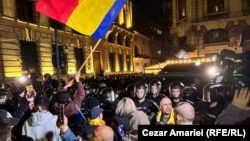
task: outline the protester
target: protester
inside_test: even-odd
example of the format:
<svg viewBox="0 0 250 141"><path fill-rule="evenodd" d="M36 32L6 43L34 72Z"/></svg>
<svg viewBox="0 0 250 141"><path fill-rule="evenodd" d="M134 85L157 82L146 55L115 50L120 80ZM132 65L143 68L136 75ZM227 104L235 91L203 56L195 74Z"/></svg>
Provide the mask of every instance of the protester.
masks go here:
<svg viewBox="0 0 250 141"><path fill-rule="evenodd" d="M89 124L90 125L96 125L94 126L99 125L105 125L106 124L104 120L103 119L103 112L102 114L103 110L104 109L99 108L101 107L96 106L92 108L91 107L90 114L90 119L91 117Z"/></svg>
<svg viewBox="0 0 250 141"><path fill-rule="evenodd" d="M131 117L130 117L129 121L131 128L131 130L126 136L122 137L122 140L127 141L127 140L132 141L137 141L138 139L138 126L141 125L150 125L150 121L147 116L143 111L136 110L135 112L131 113Z"/></svg>
<svg viewBox="0 0 250 141"><path fill-rule="evenodd" d="M49 113L49 99L46 97L38 97L34 102L35 108L34 106L35 111L24 123L22 129L22 135L29 137L30 137L34 140L43 140L56 141L60 141L61 139L59 135L60 135L60 129L56 126L58 116L57 115L53 115L50 111Z"/></svg>
<svg viewBox="0 0 250 141"><path fill-rule="evenodd" d="M134 102L131 98L127 97L124 97L118 102L114 117L114 126L116 127L113 127L116 133L120 137L125 135L123 134L127 134L132 129L130 124L129 122L130 116L131 118L131 113L135 112L137 110ZM118 130L120 128L122 128L123 132L124 133L119 133Z"/></svg>
<svg viewBox="0 0 250 141"><path fill-rule="evenodd" d="M193 106L188 102L181 102L174 108L175 114L175 121L176 125L193 125L193 121L195 117L195 110Z"/></svg>
<svg viewBox="0 0 250 141"><path fill-rule="evenodd" d="M16 118L11 115L7 110L1 109L0 110L0 123L4 123L7 124L12 127L18 124L20 120L19 118Z"/></svg>
<svg viewBox="0 0 250 141"><path fill-rule="evenodd" d="M172 102L171 99L166 96L167 97L162 98L162 100L160 102L160 111L158 111L155 121L156 122L152 124L161 125L171 125L175 124L174 115L174 110L172 106Z"/></svg>
<svg viewBox="0 0 250 141"><path fill-rule="evenodd" d="M4 141L10 141L12 140L11 137L13 127L17 125L20 121L20 119L18 118L13 117L7 110L1 109L0 110L0 139Z"/></svg>
<svg viewBox="0 0 250 141"><path fill-rule="evenodd" d="M1 141L11 141L11 128L8 124L0 122L0 128L1 126L0 131L0 137Z"/></svg>
<svg viewBox="0 0 250 141"><path fill-rule="evenodd" d="M88 135L88 141L114 141L114 132L112 128L106 125L99 125L101 126L97 126L93 131L93 132ZM75 135L71 130L68 125L68 120L66 116L64 116L63 120L63 124L61 125L59 125L59 127L61 130L60 136L62 140L63 141L80 141L83 139L80 137Z"/></svg>
<svg viewBox="0 0 250 141"><path fill-rule="evenodd" d="M206 112L202 111L199 111L195 113L195 118L193 122L194 125L214 125L215 123L215 119L209 116Z"/></svg>
<svg viewBox="0 0 250 141"><path fill-rule="evenodd" d="M80 77L81 73L79 72L78 71L75 75L76 89L76 95L73 97L71 97L71 95L69 91L66 90L73 85L74 80L70 80L65 86L60 88L59 92L57 93L55 97L52 101L51 103L50 110L52 113L57 115L60 114L60 107L62 104L65 105L65 111L64 111L66 116L69 117L70 117L77 114L79 110L78 108L81 107L82 103L85 98L85 94L84 90L83 85L80 81Z"/></svg>
<svg viewBox="0 0 250 141"><path fill-rule="evenodd" d="M246 88L237 89L234 94L233 100L232 100L231 104L228 105L225 110L222 111L216 119L215 121L215 125L226 125L245 124L250 124L250 92L249 88L246 87Z"/></svg>
<svg viewBox="0 0 250 141"><path fill-rule="evenodd" d="M35 89L28 91L27 90L23 91L20 95L16 96L16 100L14 100L13 95L13 93L8 89L0 89L0 101L1 101L0 105L0 109L4 109L9 112L12 116L19 119L20 120L19 123L12 128L12 141L18 141L19 138L21 138L21 130L23 122L30 116L31 110L33 107L34 100L37 94Z"/></svg>
<svg viewBox="0 0 250 141"><path fill-rule="evenodd" d="M60 137L62 141L78 141L82 138L81 137L77 137L72 131L69 127L68 124L68 119L64 114L64 116L57 119L57 124L58 128L62 129L60 131Z"/></svg>
<svg viewBox="0 0 250 141"><path fill-rule="evenodd" d="M91 141L114 141L114 133L113 129L109 126L105 125L100 125L102 126L99 126L94 130L92 134L88 136L88 140Z"/></svg>

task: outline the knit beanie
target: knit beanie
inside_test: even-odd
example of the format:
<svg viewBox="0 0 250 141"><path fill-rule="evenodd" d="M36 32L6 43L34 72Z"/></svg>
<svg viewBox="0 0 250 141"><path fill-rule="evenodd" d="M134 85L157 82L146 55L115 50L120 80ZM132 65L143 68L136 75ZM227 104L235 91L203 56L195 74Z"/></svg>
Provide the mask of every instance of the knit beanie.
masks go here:
<svg viewBox="0 0 250 141"><path fill-rule="evenodd" d="M70 95L70 93L66 91L62 92L58 92L57 95L57 102L61 104L65 104L69 101Z"/></svg>

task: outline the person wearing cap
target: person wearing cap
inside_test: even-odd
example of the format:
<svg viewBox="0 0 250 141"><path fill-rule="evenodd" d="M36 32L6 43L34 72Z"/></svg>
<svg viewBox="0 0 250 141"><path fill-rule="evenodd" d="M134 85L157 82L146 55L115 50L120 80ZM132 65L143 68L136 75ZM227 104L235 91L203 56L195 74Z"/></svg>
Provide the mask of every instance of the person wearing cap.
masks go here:
<svg viewBox="0 0 250 141"><path fill-rule="evenodd" d="M28 110L29 111L32 107L32 105L34 100L36 96L36 92L37 91L33 90L30 92L26 91L24 92L24 96L20 96L19 98L19 102L17 103L14 102L13 97L11 92L5 89L0 89L0 109L4 109L11 113L11 115L17 118L22 118Z"/></svg>
<svg viewBox="0 0 250 141"><path fill-rule="evenodd" d="M103 119L103 112L102 114L103 110L104 109L99 108L101 107L96 106L92 108L91 107L90 114L90 119L91 117L89 124L90 125L98 126L99 125L104 125L106 124L104 120Z"/></svg>
<svg viewBox="0 0 250 141"><path fill-rule="evenodd" d="M22 135L28 137L29 137L36 141L37 140L42 140L57 141L61 141L60 134L60 130L57 126L57 121L58 117L57 115L53 115L48 109L49 109L49 104L50 102L48 98L46 97L38 97L34 102L34 111L31 115L24 123L22 127Z"/></svg>
<svg viewBox="0 0 250 141"><path fill-rule="evenodd" d="M14 126L18 124L20 120L21 119L12 116L8 111L4 109L0 109L0 121L1 123L5 123L13 127Z"/></svg>
<svg viewBox="0 0 250 141"><path fill-rule="evenodd" d="M20 122L20 119L18 118L13 117L7 110L1 109L0 110L0 128L1 126L0 131L0 139L4 141L9 141L11 140L12 128Z"/></svg>
<svg viewBox="0 0 250 141"><path fill-rule="evenodd" d="M15 98L18 98L18 102L15 101L11 92L6 89L1 88L0 91L0 109L3 109L7 111L14 117L19 119L20 120L12 129L12 139L13 141L18 140L19 137L20 139L22 125L27 116L29 116L31 112L31 110L33 106L34 100L37 94L35 89L34 89L31 91L25 91L17 97Z"/></svg>

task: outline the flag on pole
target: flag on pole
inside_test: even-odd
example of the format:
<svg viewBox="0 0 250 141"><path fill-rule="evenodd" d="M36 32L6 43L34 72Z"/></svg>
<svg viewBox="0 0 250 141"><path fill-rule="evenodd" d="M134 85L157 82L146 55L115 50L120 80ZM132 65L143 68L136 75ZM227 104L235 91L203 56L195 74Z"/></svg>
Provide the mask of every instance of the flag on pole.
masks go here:
<svg viewBox="0 0 250 141"><path fill-rule="evenodd" d="M36 5L36 11L41 13L51 18L68 26L82 34L90 36L96 39L100 39L103 38L107 31L110 27L122 8L126 2L128 0L38 0L37 4Z"/></svg>

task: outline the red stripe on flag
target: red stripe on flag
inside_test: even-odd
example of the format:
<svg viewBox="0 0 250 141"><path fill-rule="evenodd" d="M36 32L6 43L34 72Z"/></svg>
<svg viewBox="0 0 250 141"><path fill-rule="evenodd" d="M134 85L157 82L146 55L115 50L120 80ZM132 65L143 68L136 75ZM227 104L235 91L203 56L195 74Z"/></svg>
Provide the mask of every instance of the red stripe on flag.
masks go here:
<svg viewBox="0 0 250 141"><path fill-rule="evenodd" d="M36 5L36 11L44 14L53 19L58 21L62 23L66 23L69 17L72 13L76 6L78 5L79 1L80 0L39 0Z"/></svg>

